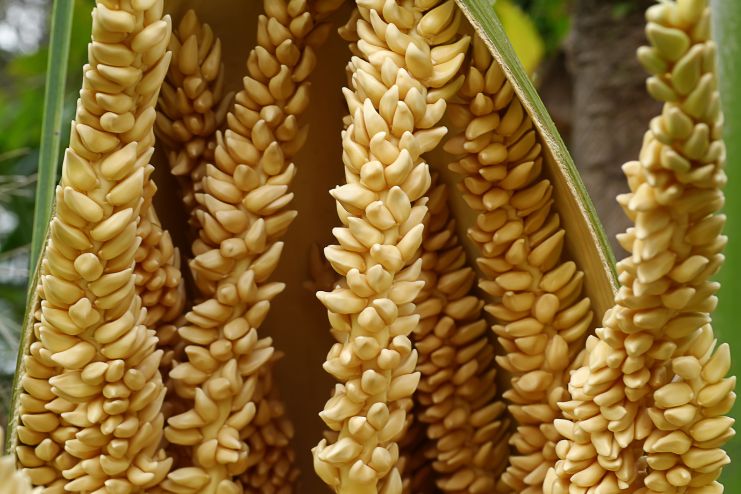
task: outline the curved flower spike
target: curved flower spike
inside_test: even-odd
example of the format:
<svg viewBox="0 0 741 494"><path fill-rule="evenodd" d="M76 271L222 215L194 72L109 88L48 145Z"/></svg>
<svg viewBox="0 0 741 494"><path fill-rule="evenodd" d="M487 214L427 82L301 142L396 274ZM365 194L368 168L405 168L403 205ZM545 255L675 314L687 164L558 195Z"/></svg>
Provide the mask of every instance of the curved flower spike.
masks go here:
<svg viewBox="0 0 741 494"><path fill-rule="evenodd" d="M498 62L494 59L478 36L473 43L471 64L467 69L465 81L459 92L460 104L452 105L449 112L453 128L461 130L445 142L445 151L460 157L448 167L463 178L459 185L462 198L477 215L474 225L468 230L468 236L479 248L478 266L483 275L479 287L494 301L483 308L498 322L492 328L506 354L496 357L497 363L510 374L512 387L502 394L510 403L508 408L517 426L509 441L516 451L502 479L511 491L532 494L541 492L546 472L556 461L555 443L561 438L552 423L562 415L556 403L567 398L565 387L570 369L576 361L593 317L591 302L583 293L584 275L564 250L566 233L554 204L552 182L543 172L544 152L538 132Z"/></svg>
<svg viewBox="0 0 741 494"><path fill-rule="evenodd" d="M297 169L291 160L305 142L309 129L298 121L308 104L308 78L316 64L315 48L325 40L329 24L316 22L337 1L264 1L265 14L258 18L257 47L250 52L242 89L236 96L232 110L227 116L227 130L217 133L213 163L206 164L199 191L195 194L198 237L194 244L190 269L204 299L185 315L186 323L177 330L185 345L185 361L175 363L169 376L179 397L191 405L182 413L169 418L165 434L172 445L190 447L192 464L171 472L161 486L167 492L219 493L289 491L296 476L289 444L292 428L271 388L270 367L277 357L271 338L259 338L258 330L268 313L272 300L284 290L284 283L267 281L279 262L283 246L280 240L297 214L288 208L294 194L288 190ZM183 60L197 66L197 60Z"/></svg>
<svg viewBox="0 0 741 494"><path fill-rule="evenodd" d="M222 130L233 94L224 94L224 69L221 57L221 39L214 34L209 25L201 22L193 9L183 15L171 38L169 47L173 54L173 61L170 65L158 102L155 126L159 149L166 153L171 175L175 176L180 186L179 191L191 229L188 239L192 242L197 233L198 224L194 210L196 206L195 193L203 192L201 180L205 174L207 163L213 162L217 130ZM177 314L179 319L158 329L159 347L164 350L162 368L169 372L174 361L182 361L184 345L177 331L177 326L182 324L183 307ZM166 403L166 417L188 405L170 394ZM189 455L184 448L179 455L172 446L168 451L176 458ZM195 300L200 301L205 295L196 287ZM191 258L191 248L185 250L186 259Z"/></svg>
<svg viewBox="0 0 741 494"><path fill-rule="evenodd" d="M17 428L17 459L34 483L49 492L77 491L142 492L157 485L169 470L172 462L159 447L163 425L161 406L165 391L158 368L162 352L154 350L157 340L135 285L136 254L141 240L138 230L139 217L146 214L144 200L154 142L154 104L171 56L166 53L170 32L170 17L162 17L162 1L132 1L118 6L100 0L93 11L92 40L76 114L56 196L57 211L52 221L41 270L37 323L21 372L20 424Z"/></svg>
<svg viewBox="0 0 741 494"><path fill-rule="evenodd" d="M709 9L705 0L677 0L648 8L646 34L652 46L638 49L639 59L651 74L646 85L651 96L664 103L662 114L652 119L638 160L623 166L631 191L617 199L635 225L618 238L630 255L618 264L620 287L615 307L606 314L602 326L588 343L585 365L572 375L569 388L573 399L561 405L569 419L557 425L566 439L557 446L560 460L546 482L548 493L565 494L575 487L609 493L637 489L648 493L671 492L722 493L723 487L715 481L729 459L721 447L733 434L733 420L726 416L734 402L735 377L725 378L731 364L727 345L717 346L709 321L719 285L711 279L722 263L726 238L720 234L726 217L718 213L723 203L725 149L721 137L723 120L716 87L715 46L710 39Z"/></svg>
<svg viewBox="0 0 741 494"><path fill-rule="evenodd" d="M508 463L509 451L506 439L509 434L510 420L504 416L507 407L497 396L494 345L489 341L488 326L481 313L484 303L474 294L475 272L467 265L465 252L459 242L448 202L446 185L435 185L431 189L423 241L421 247L422 277L426 285L415 301L421 324L413 332L413 342L419 354L417 369L422 375L415 396L415 419L421 422L430 444L420 452L436 472L436 484L444 492L477 494L509 491L499 480Z"/></svg>
<svg viewBox="0 0 741 494"><path fill-rule="evenodd" d="M428 167L421 155L435 147L447 130L437 125L446 107L442 94L454 92L461 85L456 73L462 63L469 38L459 38L454 30L430 44L413 29L419 19L440 2L426 2L425 8L382 0L359 2L357 55L350 63L352 89L344 89L352 120L342 135L347 183L331 190L343 226L333 230L340 245L326 247L325 254L332 267L346 279L333 292L317 292L318 297L327 308L337 343L331 348L324 369L341 381L320 416L336 434L330 441L323 439L313 451L315 470L337 493L401 493L402 481L396 466L399 454L397 442L405 427L408 402L421 376L415 369L417 356L408 337L420 319L413 303L424 284L419 278L421 266L417 251L422 241L422 220L427 212L425 195L431 181Z"/></svg>
<svg viewBox="0 0 741 494"><path fill-rule="evenodd" d="M166 151L171 173L179 179L180 191L187 213L191 214L196 206L195 194L202 192L202 179L205 175L207 163L213 163L216 144L216 132L223 128L227 112L232 102L232 93L224 93L224 68L221 56L221 41L208 24L201 23L194 11L190 9L182 18L171 39L170 48L173 53L173 59L160 95L156 128L161 147ZM191 215L190 220L193 227L198 227L196 218Z"/></svg>

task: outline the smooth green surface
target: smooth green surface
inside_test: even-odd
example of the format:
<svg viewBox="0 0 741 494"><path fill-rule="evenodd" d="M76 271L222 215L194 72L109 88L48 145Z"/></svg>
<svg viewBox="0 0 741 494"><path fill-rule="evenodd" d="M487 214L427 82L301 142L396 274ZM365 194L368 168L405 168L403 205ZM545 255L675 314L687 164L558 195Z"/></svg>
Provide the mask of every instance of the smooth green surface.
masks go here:
<svg viewBox="0 0 741 494"><path fill-rule="evenodd" d="M732 373L737 376L741 375L741 299L741 3L737 0L712 0L714 36L719 47L720 77L720 88L725 121L724 135L727 148L727 166L728 184L725 191L726 199L725 213L727 217L725 232L730 240L725 250L726 261L718 277L722 285L719 295L719 306L713 317L715 328L720 339L731 344L733 362ZM736 463L741 463L741 436L737 436L725 447L734 464L726 467L721 480L724 484L726 493L741 493L741 470ZM741 405L738 400L732 414L738 420L741 416Z"/></svg>
<svg viewBox="0 0 741 494"><path fill-rule="evenodd" d="M67 64L69 56L74 8L74 2L69 0L54 1L51 16L51 26L44 101L44 112L40 145L39 160L31 249L29 266L32 270L36 267L45 239L50 218L57 179L58 159L61 142L65 89L67 77Z"/></svg>

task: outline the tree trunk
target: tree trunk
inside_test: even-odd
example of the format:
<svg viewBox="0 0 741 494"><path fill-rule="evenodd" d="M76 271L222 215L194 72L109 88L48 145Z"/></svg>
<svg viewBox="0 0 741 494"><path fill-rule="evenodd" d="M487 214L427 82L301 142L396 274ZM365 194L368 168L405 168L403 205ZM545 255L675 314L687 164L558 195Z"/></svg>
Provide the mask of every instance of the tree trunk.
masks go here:
<svg viewBox="0 0 741 494"><path fill-rule="evenodd" d="M615 196L628 190L621 168L624 162L637 159L643 136L651 117L660 111L660 106L648 97L645 88L646 73L636 60L636 49L644 43L645 8L654 2L641 0L630 1L576 0L574 7L572 36L566 48L567 66L572 78L573 97L570 148L618 258L622 257L622 250L615 240L615 235L624 231L629 222L615 200Z"/></svg>

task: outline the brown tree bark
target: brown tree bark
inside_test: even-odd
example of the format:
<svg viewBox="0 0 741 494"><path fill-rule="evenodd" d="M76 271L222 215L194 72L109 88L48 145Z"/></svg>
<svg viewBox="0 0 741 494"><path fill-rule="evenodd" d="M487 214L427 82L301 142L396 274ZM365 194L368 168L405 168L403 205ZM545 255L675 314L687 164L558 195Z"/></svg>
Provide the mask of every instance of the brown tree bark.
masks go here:
<svg viewBox="0 0 741 494"><path fill-rule="evenodd" d="M647 96L645 88L646 74L637 61L635 52L645 41L644 29L645 23L644 14L646 7L655 2L644 0L619 1L609 0L576 0L574 4L572 33L566 48L567 68L572 78L572 114L570 148L618 258L622 257L622 250L615 240L615 235L624 231L629 222L615 200L616 195L627 191L627 185L620 166L627 161L637 159L643 136L651 117L660 111L659 105Z"/></svg>

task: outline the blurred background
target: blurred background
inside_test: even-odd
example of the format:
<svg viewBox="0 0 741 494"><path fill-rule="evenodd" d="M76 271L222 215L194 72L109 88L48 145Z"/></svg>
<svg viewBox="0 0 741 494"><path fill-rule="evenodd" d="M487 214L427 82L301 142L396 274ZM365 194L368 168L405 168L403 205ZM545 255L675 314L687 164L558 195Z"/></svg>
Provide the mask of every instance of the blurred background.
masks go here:
<svg viewBox="0 0 741 494"><path fill-rule="evenodd" d="M24 312L29 269L28 268L40 137L44 104L44 88L48 49L49 16L52 0L0 0L0 413L3 426L9 401L12 376L15 370L20 324ZM62 0L75 2L75 9L69 66L64 121L71 122L82 75L81 68L86 60L86 47L90 34L90 14L93 4L91 0ZM62 128L62 143L68 139L69 128L67 123Z"/></svg>
<svg viewBox="0 0 741 494"><path fill-rule="evenodd" d="M600 215L618 259L624 255L614 241L615 234L623 230L628 223L613 199L627 188L620 165L636 157L650 117L657 113L660 107L645 94L645 74L635 59L635 50L645 42L643 14L650 0L498 0L492 8L500 17L520 59L534 81L570 149ZM0 424L5 424L29 274L28 263L39 147L44 101L44 87L48 53L49 14L53 0L0 0ZM726 252L729 259L721 276L724 288L714 326L723 339L735 345L735 370L741 362L741 335L734 331L736 306L732 301L741 291L741 241L733 238L733 214L741 216L740 195L729 193L727 209L732 213L728 230L731 242ZM72 119L89 37L92 0L74 0L74 15L63 123ZM741 189L741 176L735 177L741 154L741 130L736 123L741 117L741 83L731 64L721 65L725 70L721 83L726 114L731 189ZM722 61L741 60L741 5L738 0L712 0ZM727 492L741 492L741 476L726 468ZM741 458L741 443L736 439L729 448L732 458ZM67 142L69 130L65 123L61 143Z"/></svg>

